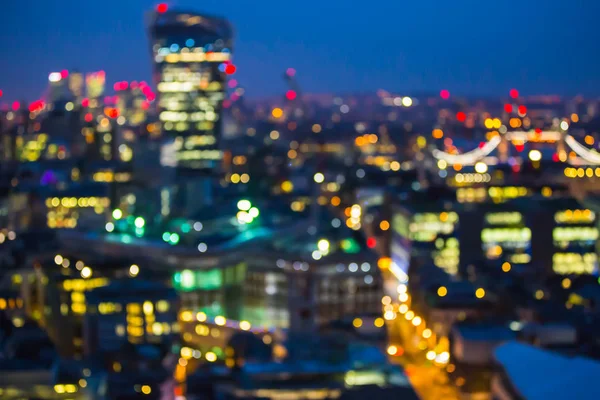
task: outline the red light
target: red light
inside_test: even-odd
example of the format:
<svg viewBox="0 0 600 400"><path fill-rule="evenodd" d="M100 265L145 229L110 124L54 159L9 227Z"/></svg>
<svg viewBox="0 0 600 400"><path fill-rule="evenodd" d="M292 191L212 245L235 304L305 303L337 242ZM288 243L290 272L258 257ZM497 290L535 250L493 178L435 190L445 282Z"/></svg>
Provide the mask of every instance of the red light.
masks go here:
<svg viewBox="0 0 600 400"><path fill-rule="evenodd" d="M86 123L87 122L92 122L93 118L93 115L91 113L87 113L84 118L85 118Z"/></svg>
<svg viewBox="0 0 600 400"><path fill-rule="evenodd" d="M232 79L228 82L228 86L231 88L235 88L237 86L238 82L236 79Z"/></svg>
<svg viewBox="0 0 600 400"><path fill-rule="evenodd" d="M485 146L486 142L480 142L479 144L479 148L481 149Z"/></svg>
<svg viewBox="0 0 600 400"><path fill-rule="evenodd" d="M19 110L20 106L20 103L17 101L16 101L12 103L12 109L15 111Z"/></svg>
<svg viewBox="0 0 600 400"><path fill-rule="evenodd" d="M1 89L0 91L0 97L4 96L3 95L3 91Z"/></svg>
<svg viewBox="0 0 600 400"><path fill-rule="evenodd" d="M523 105L520 105L518 108L518 109L519 114L523 114L522 115L527 113L527 107Z"/></svg>
<svg viewBox="0 0 600 400"><path fill-rule="evenodd" d="M158 4L156 9L158 13L163 13L167 12L168 9L168 5L165 3L161 3L159 4Z"/></svg>
<svg viewBox="0 0 600 400"><path fill-rule="evenodd" d="M131 89L136 89L138 86L138 82L136 81L132 81L130 85Z"/></svg>
<svg viewBox="0 0 600 400"><path fill-rule="evenodd" d="M105 76L105 72L106 71L102 70L98 72L97 75L102 78L106 77Z"/></svg>
<svg viewBox="0 0 600 400"><path fill-rule="evenodd" d="M114 108L106 108L105 110L105 114L110 118L116 119L119 115L119 113L118 109Z"/></svg>
<svg viewBox="0 0 600 400"><path fill-rule="evenodd" d="M82 101L82 106L84 107L88 107L89 105L89 100L88 98L84 98Z"/></svg>
<svg viewBox="0 0 600 400"><path fill-rule="evenodd" d="M542 129L540 128L535 128L535 132L536 134L540 134L542 133Z"/></svg>
<svg viewBox="0 0 600 400"><path fill-rule="evenodd" d="M466 115L465 113L461 111L456 114L456 117L459 122L464 122L466 119Z"/></svg>
<svg viewBox="0 0 600 400"><path fill-rule="evenodd" d="M120 83L118 82L114 84L113 87L115 91L117 91L121 90L120 87Z"/></svg>
<svg viewBox="0 0 600 400"><path fill-rule="evenodd" d="M524 149L524 145L522 144L517 144L519 145L515 145L515 147L518 152L522 152Z"/></svg>
<svg viewBox="0 0 600 400"><path fill-rule="evenodd" d="M294 77L296 73L296 70L293 68L289 68L286 70L286 74L290 77Z"/></svg>
<svg viewBox="0 0 600 400"><path fill-rule="evenodd" d="M554 162L558 162L559 160L559 155L556 153L552 155L552 159Z"/></svg>
<svg viewBox="0 0 600 400"><path fill-rule="evenodd" d="M377 243L376 244L376 239L372 237L371 237L367 239L366 243L368 248L372 248L371 249L375 247Z"/></svg>
<svg viewBox="0 0 600 400"><path fill-rule="evenodd" d="M66 69L61 71L61 78L64 79L68 77L69 75L68 69L67 71Z"/></svg>
<svg viewBox="0 0 600 400"><path fill-rule="evenodd" d="M148 101L143 101L142 100L141 107L143 110L147 110L149 108L150 104Z"/></svg>
<svg viewBox="0 0 600 400"><path fill-rule="evenodd" d="M36 100L29 105L29 111L32 112L41 111L44 107L45 103L41 100Z"/></svg>
<svg viewBox="0 0 600 400"><path fill-rule="evenodd" d="M440 91L440 97L445 100L449 99L450 95L450 93L449 91L444 89Z"/></svg>
<svg viewBox="0 0 600 400"><path fill-rule="evenodd" d="M297 98L297 93L293 90L288 90L286 93L286 98L291 101Z"/></svg>
<svg viewBox="0 0 600 400"><path fill-rule="evenodd" d="M229 108L231 105L231 101L226 99L226 100L223 101L223 107L225 108Z"/></svg>
<svg viewBox="0 0 600 400"><path fill-rule="evenodd" d="M153 93L148 93L146 96L148 101L152 102L156 99L156 95Z"/></svg>
<svg viewBox="0 0 600 400"><path fill-rule="evenodd" d="M231 64L227 64L225 68L225 72L227 75L231 75L235 73L236 72L236 68L235 65Z"/></svg>
<svg viewBox="0 0 600 400"><path fill-rule="evenodd" d="M504 107L504 111L507 113L512 113L513 109L513 106L510 104L505 104Z"/></svg>
<svg viewBox="0 0 600 400"><path fill-rule="evenodd" d="M230 98L232 98L230 99L234 102L238 100L239 99L239 95L237 93L233 93Z"/></svg>
<svg viewBox="0 0 600 400"><path fill-rule="evenodd" d="M518 90L514 89L511 89L509 92L510 97L514 99L515 99L519 97L519 93Z"/></svg>
<svg viewBox="0 0 600 400"><path fill-rule="evenodd" d="M520 166L517 164L516 164L512 166L512 170L514 173L518 173L520 170Z"/></svg>

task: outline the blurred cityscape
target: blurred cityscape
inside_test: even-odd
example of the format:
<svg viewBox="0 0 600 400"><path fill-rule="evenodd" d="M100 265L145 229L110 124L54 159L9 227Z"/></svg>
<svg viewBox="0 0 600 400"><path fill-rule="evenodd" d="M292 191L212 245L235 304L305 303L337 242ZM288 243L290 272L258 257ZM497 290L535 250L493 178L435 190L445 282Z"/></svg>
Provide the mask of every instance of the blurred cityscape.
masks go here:
<svg viewBox="0 0 600 400"><path fill-rule="evenodd" d="M18 101L20 93L0 93L0 399L357 399L442 400L465 399L599 399L600 391L592 378L600 373L600 284L598 260L600 196L600 98L522 95L515 88L496 98L460 98L442 88L436 93L311 94L302 92L302 70L281 70L281 96L246 99L243 83L236 80L234 29L226 19L159 5L145 15L154 81L121 81L100 71L49 71L47 89L38 101Z"/></svg>

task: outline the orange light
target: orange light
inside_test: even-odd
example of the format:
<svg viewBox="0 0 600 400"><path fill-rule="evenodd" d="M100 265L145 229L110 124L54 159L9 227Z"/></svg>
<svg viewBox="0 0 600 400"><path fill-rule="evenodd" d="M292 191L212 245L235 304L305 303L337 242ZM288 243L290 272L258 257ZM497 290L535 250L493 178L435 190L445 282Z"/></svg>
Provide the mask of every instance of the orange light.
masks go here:
<svg viewBox="0 0 600 400"><path fill-rule="evenodd" d="M282 109L277 107L272 110L272 116L277 119L281 118L283 115L283 111Z"/></svg>

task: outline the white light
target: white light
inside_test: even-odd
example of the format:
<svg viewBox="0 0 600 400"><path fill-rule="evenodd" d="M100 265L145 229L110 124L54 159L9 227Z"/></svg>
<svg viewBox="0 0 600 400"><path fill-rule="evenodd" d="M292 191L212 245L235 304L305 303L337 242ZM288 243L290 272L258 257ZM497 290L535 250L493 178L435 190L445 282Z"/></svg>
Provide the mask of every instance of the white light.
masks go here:
<svg viewBox="0 0 600 400"><path fill-rule="evenodd" d="M203 224L200 222L195 222L193 226L194 230L198 232L202 230L203 228Z"/></svg>
<svg viewBox="0 0 600 400"><path fill-rule="evenodd" d="M319 239L317 246L320 252L324 253L328 251L330 246L330 245L329 241L325 239L321 239L320 241Z"/></svg>
<svg viewBox="0 0 600 400"><path fill-rule="evenodd" d="M324 175L321 173L319 172L314 175L314 180L316 183L320 183L324 182Z"/></svg>
<svg viewBox="0 0 600 400"><path fill-rule="evenodd" d="M538 150L531 150L528 155L530 160L533 161L540 161L542 157L542 155L540 151Z"/></svg>
<svg viewBox="0 0 600 400"><path fill-rule="evenodd" d="M345 104L340 107L340 111L345 114L349 112L350 109L348 105Z"/></svg>
<svg viewBox="0 0 600 400"><path fill-rule="evenodd" d="M316 250L312 252L312 256L314 258L312 259L319 260L322 258L322 255L320 251Z"/></svg>
<svg viewBox="0 0 600 400"><path fill-rule="evenodd" d="M412 99L411 98L407 96L407 97L402 98L402 105L406 107L410 107L413 103Z"/></svg>
<svg viewBox="0 0 600 400"><path fill-rule="evenodd" d="M72 102L68 102L67 104L66 102L65 109L67 111L72 111L74 108L74 104Z"/></svg>
<svg viewBox="0 0 600 400"><path fill-rule="evenodd" d="M241 210L246 211L250 209L251 207L252 206L250 201L246 200L239 200L237 204L238 209Z"/></svg>
<svg viewBox="0 0 600 400"><path fill-rule="evenodd" d="M361 179L364 178L365 174L365 171L361 168L356 171L356 176Z"/></svg>
<svg viewBox="0 0 600 400"><path fill-rule="evenodd" d="M560 128L563 130L568 130L569 126L568 122L566 121L562 121L560 124Z"/></svg>
<svg viewBox="0 0 600 400"><path fill-rule="evenodd" d="M130 276L134 277L138 275L139 273L139 266L135 264L132 264L129 269L129 272Z"/></svg>
<svg viewBox="0 0 600 400"><path fill-rule="evenodd" d="M62 77L60 72L53 72L49 74L48 80L51 82L57 82L61 81Z"/></svg>
<svg viewBox="0 0 600 400"><path fill-rule="evenodd" d="M477 162L479 163L476 163L474 168L477 173L482 173L480 174L487 172L488 168L488 167L485 163L481 162Z"/></svg>
<svg viewBox="0 0 600 400"><path fill-rule="evenodd" d="M198 250L203 253L207 251L207 247L206 243L200 243L198 246Z"/></svg>
<svg viewBox="0 0 600 400"><path fill-rule="evenodd" d="M105 228L107 232L113 232L114 230L114 224L112 222L108 222L107 224L106 222Z"/></svg>
<svg viewBox="0 0 600 400"><path fill-rule="evenodd" d="M92 272L91 268L86 266L81 271L81 275L83 278L87 278L91 277L92 273Z"/></svg>

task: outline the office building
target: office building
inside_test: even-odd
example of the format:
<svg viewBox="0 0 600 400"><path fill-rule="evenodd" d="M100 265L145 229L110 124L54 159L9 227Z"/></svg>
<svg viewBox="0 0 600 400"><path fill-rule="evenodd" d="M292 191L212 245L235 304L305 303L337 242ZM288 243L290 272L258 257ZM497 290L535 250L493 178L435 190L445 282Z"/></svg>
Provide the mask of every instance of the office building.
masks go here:
<svg viewBox="0 0 600 400"><path fill-rule="evenodd" d="M222 122L222 104L225 96L227 75L235 72L235 67L231 62L232 40L232 28L225 19L193 13L173 11L165 11L166 7L160 7L157 11L150 14L149 31L152 49L155 81L158 91L158 104L159 116L164 134L171 143L166 147L174 152L174 163L180 171L200 170L209 171L215 168L223 157L218 145Z"/></svg>

